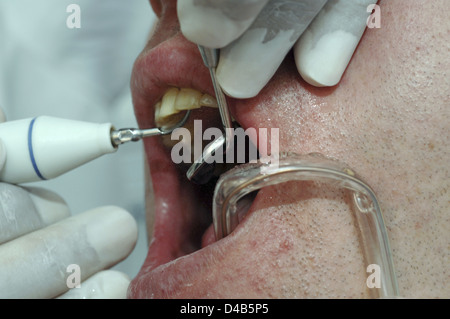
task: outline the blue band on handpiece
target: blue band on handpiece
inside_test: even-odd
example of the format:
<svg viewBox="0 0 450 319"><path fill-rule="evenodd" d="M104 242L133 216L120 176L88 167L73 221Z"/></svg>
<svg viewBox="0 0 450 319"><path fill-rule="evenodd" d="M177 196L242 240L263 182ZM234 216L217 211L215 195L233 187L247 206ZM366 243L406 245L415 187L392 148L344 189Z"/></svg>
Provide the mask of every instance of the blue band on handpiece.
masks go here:
<svg viewBox="0 0 450 319"><path fill-rule="evenodd" d="M35 171L35 172L40 179L45 180L47 179L42 175L37 166L37 164L34 155L32 143L32 136L33 128L36 118L33 118L30 123L28 133L28 148L31 162Z"/></svg>

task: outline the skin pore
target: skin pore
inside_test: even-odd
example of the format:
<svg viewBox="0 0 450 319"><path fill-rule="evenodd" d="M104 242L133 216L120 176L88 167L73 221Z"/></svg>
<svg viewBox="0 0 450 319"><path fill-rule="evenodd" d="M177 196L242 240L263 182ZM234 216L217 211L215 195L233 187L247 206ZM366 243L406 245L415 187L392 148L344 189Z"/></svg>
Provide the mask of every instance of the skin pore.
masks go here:
<svg viewBox="0 0 450 319"><path fill-rule="evenodd" d="M380 2L382 22L380 29L367 30L341 82L333 88L314 88L300 78L291 55L287 57L273 78L256 98L231 101L231 112L243 127L280 128L280 150L302 153L318 152L343 162L356 171L374 190L380 202L388 232L401 296L423 298L450 297L448 285L448 262L450 241L449 202L448 188L450 181L448 160L450 151L449 125L450 121L448 71L450 67L448 38L450 30L445 1L393 0ZM183 258L149 272L145 266L131 285L130 296L261 298L344 297L368 297L370 292L366 285L366 271L353 218L349 210L349 198L345 191L320 183L293 182L263 190L253 204L252 211L233 234L224 239L227 249L222 249L218 242L204 249L212 255L198 263L196 272L181 272L187 261ZM161 19L152 38L138 60L143 60L152 49L165 41L174 41L195 51L195 47L181 36L176 18L176 1L154 1ZM169 283L158 277L164 271L180 275ZM142 122L142 112L139 108L140 98L135 89L134 98L138 121Z"/></svg>

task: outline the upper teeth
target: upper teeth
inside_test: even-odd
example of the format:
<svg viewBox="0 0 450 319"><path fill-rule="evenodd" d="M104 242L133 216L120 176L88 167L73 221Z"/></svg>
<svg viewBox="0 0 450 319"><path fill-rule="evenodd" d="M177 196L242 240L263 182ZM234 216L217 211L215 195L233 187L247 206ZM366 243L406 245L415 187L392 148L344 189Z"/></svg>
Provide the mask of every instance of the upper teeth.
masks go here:
<svg viewBox="0 0 450 319"><path fill-rule="evenodd" d="M168 89L160 101L155 106L155 122L157 126L162 126L166 125L173 120L173 115L177 114L184 110L196 109L203 106L212 107L218 107L216 99L208 94L203 94L196 90L188 88L181 88L181 89L173 87Z"/></svg>

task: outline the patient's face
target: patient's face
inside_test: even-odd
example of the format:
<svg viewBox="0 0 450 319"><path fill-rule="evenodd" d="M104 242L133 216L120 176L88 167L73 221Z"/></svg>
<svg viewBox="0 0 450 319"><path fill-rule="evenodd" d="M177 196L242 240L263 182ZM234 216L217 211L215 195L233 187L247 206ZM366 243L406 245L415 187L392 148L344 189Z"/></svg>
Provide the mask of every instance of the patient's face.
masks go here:
<svg viewBox="0 0 450 319"><path fill-rule="evenodd" d="M408 297L449 297L447 268L449 251L449 155L450 149L449 126L450 121L448 72L450 68L448 54L449 22L445 12L446 1L381 1L382 28L367 30L340 84L332 88L315 88L305 83L298 75L291 54L287 57L274 77L256 98L242 100L228 99L233 116L244 128L280 128L280 150L301 153L318 152L337 159L355 170L374 190L380 202L389 236L401 295ZM158 139L146 139L145 146L154 192L149 211L150 248L147 259L139 275L131 284L130 297L288 297L364 297L369 295L366 267L347 196L344 191L328 185L300 182L294 182L261 190L244 220L230 236L214 242L210 222L210 198L206 195L210 189L198 189L186 180L183 173L170 159L170 150ZM213 94L208 71L204 68L196 46L185 39L179 31L175 1L161 1L160 21L147 46L135 64L132 87L137 119L142 127L153 126L154 106L169 86L190 87L205 93ZM199 110L193 115L210 123L217 120L217 110Z"/></svg>

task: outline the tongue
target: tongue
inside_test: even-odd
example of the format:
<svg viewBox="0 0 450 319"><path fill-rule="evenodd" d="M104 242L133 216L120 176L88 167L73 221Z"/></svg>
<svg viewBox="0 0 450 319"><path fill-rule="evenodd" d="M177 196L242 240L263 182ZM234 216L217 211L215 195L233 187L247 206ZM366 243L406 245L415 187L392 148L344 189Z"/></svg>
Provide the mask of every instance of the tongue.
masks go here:
<svg viewBox="0 0 450 319"><path fill-rule="evenodd" d="M203 235L202 239L201 248L203 248L209 245L210 245L216 241L213 224L212 226L212 223L208 229L207 229Z"/></svg>

